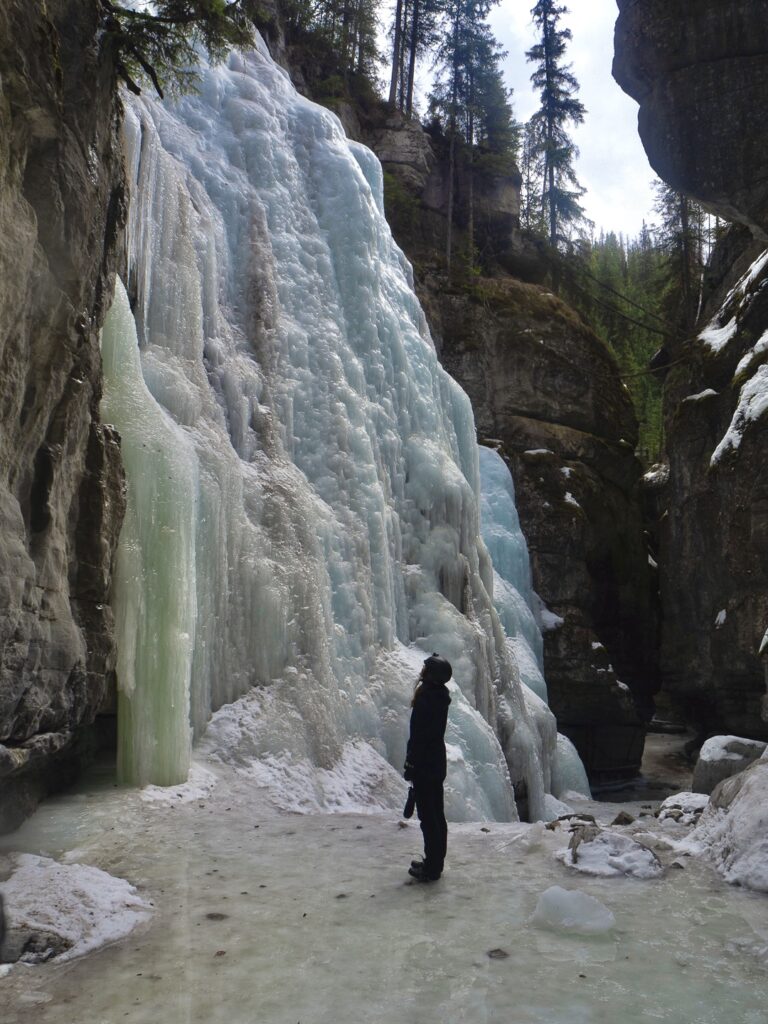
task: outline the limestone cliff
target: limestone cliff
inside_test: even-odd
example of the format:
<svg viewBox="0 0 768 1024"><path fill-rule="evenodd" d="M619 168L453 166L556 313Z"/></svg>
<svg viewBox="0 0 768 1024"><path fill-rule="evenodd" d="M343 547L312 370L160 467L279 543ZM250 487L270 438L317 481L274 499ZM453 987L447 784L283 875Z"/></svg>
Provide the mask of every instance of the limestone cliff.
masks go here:
<svg viewBox="0 0 768 1024"><path fill-rule="evenodd" d="M446 165L419 126L393 118L370 139L390 177L388 214L396 236L415 265L417 285L443 364L471 396L480 438L501 442L515 480L520 518L531 552L534 586L554 615L545 636L545 664L551 702L560 729L575 741L594 780L629 776L638 768L643 748L643 715L651 710L656 684L656 624L652 582L637 493L641 469L634 455L638 432L630 399L607 348L573 310L542 286L529 282L543 277L543 263L534 243L521 235L518 218L519 179L478 175L479 215L476 219L478 248L495 271L494 278L473 276L462 285L448 285L442 262L446 207ZM458 197L467 191L459 177Z"/></svg>
<svg viewBox="0 0 768 1024"><path fill-rule="evenodd" d="M768 727L760 718L764 684L759 652L768 619L768 473L766 466L766 330L768 326L768 272L759 258L768 238L768 152L764 100L768 86L768 25L763 4L748 0L702 0L694 11L681 0L619 0L614 73L620 84L640 102L640 133L652 164L664 179L726 217L741 222L719 244L708 270L705 307L694 338L671 346L672 367L665 389L668 477L661 490L659 533L662 607L662 687L704 733L721 732L766 738Z"/></svg>
<svg viewBox="0 0 768 1024"><path fill-rule="evenodd" d="M119 439L99 422L100 371L99 330L108 300L107 285L123 215L122 166L116 143L117 115L112 67L100 49L98 30L100 6L96 0L7 0L0 7L0 378L4 397L0 414L0 831L24 815L39 794L63 778L86 726L103 702L114 659L111 613L108 604L112 556L123 508Z"/></svg>

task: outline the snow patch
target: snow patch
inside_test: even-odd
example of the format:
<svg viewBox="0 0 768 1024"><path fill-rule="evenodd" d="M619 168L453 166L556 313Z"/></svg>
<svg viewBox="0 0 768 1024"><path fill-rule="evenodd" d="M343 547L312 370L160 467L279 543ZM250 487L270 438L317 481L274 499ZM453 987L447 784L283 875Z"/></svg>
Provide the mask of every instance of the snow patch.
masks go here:
<svg viewBox="0 0 768 1024"><path fill-rule="evenodd" d="M45 857L22 853L11 856L11 873L2 886L9 928L47 933L62 940L69 948L57 957L57 962L73 959L125 937L138 926L148 921L152 913L151 905L140 897L134 886L95 867L81 864L62 864Z"/></svg>
<svg viewBox="0 0 768 1024"><path fill-rule="evenodd" d="M610 877L627 876L643 879L658 878L663 872L663 867L654 852L630 837L606 830L599 832L594 838L580 842L576 848L558 851L555 855L556 859L570 868L589 875L600 877Z"/></svg>

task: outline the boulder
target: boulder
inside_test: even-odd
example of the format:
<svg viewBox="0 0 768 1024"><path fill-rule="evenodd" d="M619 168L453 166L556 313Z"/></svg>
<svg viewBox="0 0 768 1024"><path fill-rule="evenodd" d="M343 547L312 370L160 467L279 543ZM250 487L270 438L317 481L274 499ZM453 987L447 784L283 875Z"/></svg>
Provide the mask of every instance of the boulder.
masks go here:
<svg viewBox="0 0 768 1024"><path fill-rule="evenodd" d="M727 881L761 892L768 892L768 760L760 759L743 772L722 781L712 793L709 805L692 837L705 848L716 867Z"/></svg>
<svg viewBox="0 0 768 1024"><path fill-rule="evenodd" d="M695 767L691 786L692 792L710 794L720 782L743 771L762 756L768 746L765 742L733 736L715 736L707 740L702 747Z"/></svg>

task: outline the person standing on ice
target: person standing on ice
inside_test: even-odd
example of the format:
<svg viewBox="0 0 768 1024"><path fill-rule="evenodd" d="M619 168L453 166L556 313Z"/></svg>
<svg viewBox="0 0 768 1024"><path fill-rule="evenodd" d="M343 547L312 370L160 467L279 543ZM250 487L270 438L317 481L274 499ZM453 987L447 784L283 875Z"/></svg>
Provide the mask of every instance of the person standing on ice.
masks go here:
<svg viewBox="0 0 768 1024"><path fill-rule="evenodd" d="M450 697L445 686L452 676L451 664L439 655L434 654L425 660L413 697L404 776L413 786L416 808L424 841L424 860L412 862L408 873L419 882L437 881L442 874L447 846L447 825L444 813L443 786L446 775L446 750L444 741Z"/></svg>

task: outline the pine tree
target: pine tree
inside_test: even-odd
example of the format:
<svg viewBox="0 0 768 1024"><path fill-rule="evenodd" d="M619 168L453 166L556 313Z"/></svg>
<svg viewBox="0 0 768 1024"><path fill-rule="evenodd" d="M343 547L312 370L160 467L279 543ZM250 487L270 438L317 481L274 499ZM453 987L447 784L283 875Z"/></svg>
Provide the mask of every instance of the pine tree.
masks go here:
<svg viewBox="0 0 768 1024"><path fill-rule="evenodd" d="M578 83L569 66L563 64L567 43L572 37L569 29L559 27L559 20L569 10L553 0L538 0L531 14L541 33L541 42L526 53L527 59L536 65L531 78L533 86L540 91L541 107L533 116L537 149L543 160L542 219L547 222L550 242L553 246L565 240L564 227L584 221L584 212L578 200L585 193L575 175L574 162L578 152L567 131L568 124L577 125L583 122L586 111L582 103L577 99Z"/></svg>

